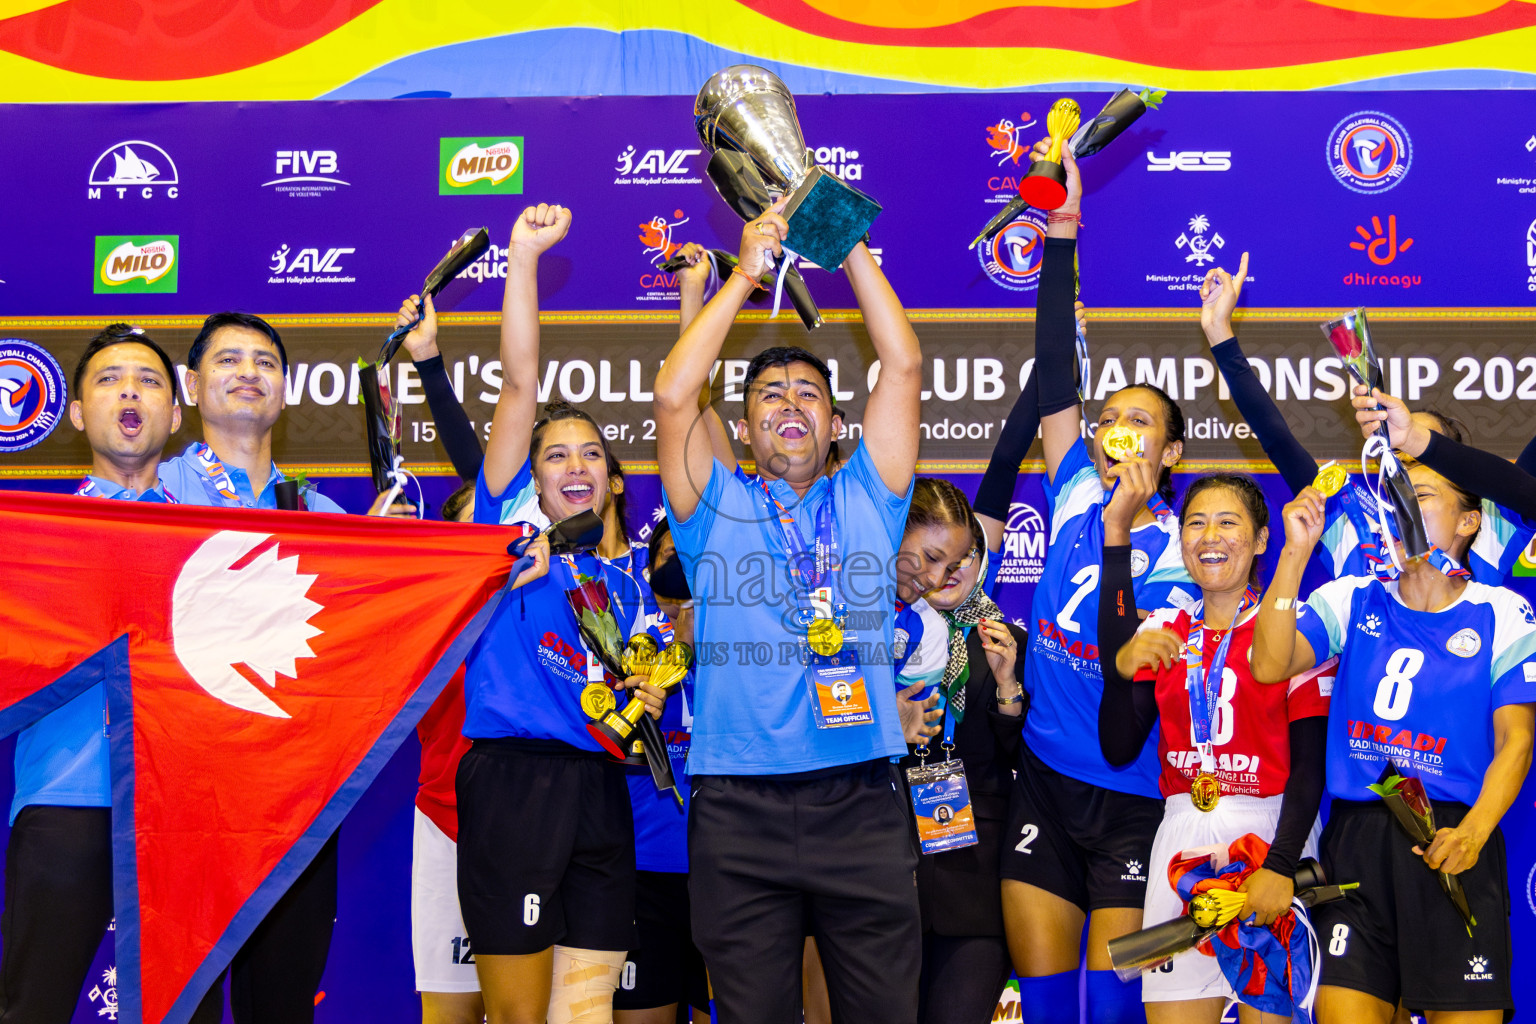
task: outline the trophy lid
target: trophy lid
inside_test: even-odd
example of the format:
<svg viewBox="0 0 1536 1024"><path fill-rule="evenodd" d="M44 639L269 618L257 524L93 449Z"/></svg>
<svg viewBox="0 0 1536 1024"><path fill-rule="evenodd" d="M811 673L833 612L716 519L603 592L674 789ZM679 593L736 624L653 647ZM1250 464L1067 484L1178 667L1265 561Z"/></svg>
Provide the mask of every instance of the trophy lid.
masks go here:
<svg viewBox="0 0 1536 1024"><path fill-rule="evenodd" d="M696 97L694 112L696 130L703 146L713 154L723 149L741 152L753 160L769 187L782 191L794 190L803 182L812 165L796 115L793 96L778 75L760 66L741 64L722 69L707 80Z"/></svg>

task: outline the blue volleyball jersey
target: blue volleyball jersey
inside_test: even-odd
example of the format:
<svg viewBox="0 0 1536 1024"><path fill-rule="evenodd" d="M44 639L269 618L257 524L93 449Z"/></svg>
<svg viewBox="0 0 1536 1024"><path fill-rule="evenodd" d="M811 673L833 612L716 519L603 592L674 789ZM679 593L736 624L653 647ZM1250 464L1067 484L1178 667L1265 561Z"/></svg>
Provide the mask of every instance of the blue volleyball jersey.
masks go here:
<svg viewBox="0 0 1536 1024"><path fill-rule="evenodd" d="M1380 527L1375 498L1357 477L1352 477L1345 489L1327 499L1325 510L1325 528L1320 542L1324 564L1334 577L1371 575L1372 564L1362 549L1359 529L1346 510L1346 494L1352 495L1362 522L1366 523L1373 544L1380 535ZM1536 524L1515 512L1483 499L1481 528L1466 558L1466 566L1479 582L1499 586L1508 576L1522 552L1536 534ZM1374 553L1390 561L1388 553L1378 548Z"/></svg>
<svg viewBox="0 0 1536 1024"><path fill-rule="evenodd" d="M1504 705L1536 702L1536 615L1526 600L1508 589L1470 581L1458 601L1434 614L1407 608L1397 597L1398 583L1383 583L1368 575L1335 579L1317 589L1298 610L1297 627L1320 660L1340 656L1329 715L1326 772L1329 792L1338 799L1374 800L1371 790L1388 759L1406 764L1422 778L1430 798L1474 803L1494 754L1493 710Z"/></svg>
<svg viewBox="0 0 1536 1024"><path fill-rule="evenodd" d="M1098 712L1103 686L1098 648L1097 621L1104 532L1103 510L1107 495L1084 441L1077 441L1044 489L1050 508L1050 534L1042 577L1034 593L1031 609L1030 648L1024 664L1024 685L1031 699L1023 733L1026 746L1053 770L1087 783L1130 794L1159 797L1155 730L1134 762L1118 769L1105 760L1098 739ZM1131 531L1133 589L1139 610L1190 606L1200 597L1183 566L1176 519L1170 517Z"/></svg>
<svg viewBox="0 0 1536 1024"><path fill-rule="evenodd" d="M895 685L898 691L919 682L925 686L910 699L925 700L941 680L948 661L948 624L941 614L921 597L910 605L898 600L896 606L894 641L892 650Z"/></svg>
<svg viewBox="0 0 1536 1024"><path fill-rule="evenodd" d="M466 717L464 734L471 738L526 738L559 740L582 749L602 749L585 728L589 720L580 707L579 696L588 682L602 679L601 669L583 641L565 592L578 584L564 558L554 557L546 576L504 595L490 622L466 659ZM492 524L526 522L540 528L550 525L534 493L530 462L525 461L501 495L490 494L482 471L476 483L475 522ZM631 575L588 554L574 557L580 573L605 581L619 632L626 638L645 628L643 596Z"/></svg>

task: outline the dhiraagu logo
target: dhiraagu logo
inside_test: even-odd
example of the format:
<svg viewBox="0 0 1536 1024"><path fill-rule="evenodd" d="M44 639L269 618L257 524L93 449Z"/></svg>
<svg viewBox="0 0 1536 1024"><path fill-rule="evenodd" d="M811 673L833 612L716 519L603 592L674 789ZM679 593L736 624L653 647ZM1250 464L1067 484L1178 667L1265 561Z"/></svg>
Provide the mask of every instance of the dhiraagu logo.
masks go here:
<svg viewBox="0 0 1536 1024"><path fill-rule="evenodd" d="M176 293L178 284L179 236L160 235L156 236L95 236L95 270L93 290L96 294L119 293Z"/></svg>
<svg viewBox="0 0 1536 1024"><path fill-rule="evenodd" d="M476 195L521 194L523 190L523 137L502 137L498 138L440 138L439 195Z"/></svg>

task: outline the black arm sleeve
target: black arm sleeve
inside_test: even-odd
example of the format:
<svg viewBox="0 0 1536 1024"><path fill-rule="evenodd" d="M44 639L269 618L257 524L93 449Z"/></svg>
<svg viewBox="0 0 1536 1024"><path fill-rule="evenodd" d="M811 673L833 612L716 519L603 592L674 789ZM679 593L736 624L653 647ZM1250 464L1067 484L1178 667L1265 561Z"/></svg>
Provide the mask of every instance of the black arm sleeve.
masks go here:
<svg viewBox="0 0 1536 1024"><path fill-rule="evenodd" d="M1293 877L1303 847L1317 817L1325 781L1325 748L1327 717L1317 716L1290 722L1289 729L1291 763L1289 776L1283 794L1276 833L1263 867L1288 878Z"/></svg>
<svg viewBox="0 0 1536 1024"><path fill-rule="evenodd" d="M1007 418L976 494L974 511L1000 521L1007 521L1019 470L1038 432L1040 422L1037 377L1032 371Z"/></svg>
<svg viewBox="0 0 1536 1024"><path fill-rule="evenodd" d="M1098 722L1100 744L1104 756L1111 765L1122 766L1134 761L1144 746L1157 717L1154 683L1125 680L1115 669L1115 655L1135 634L1139 621L1132 585L1130 545L1104 545L1100 585L1098 623L1099 658L1104 682Z"/></svg>
<svg viewBox="0 0 1536 1024"><path fill-rule="evenodd" d="M443 358L439 355L414 363L418 374L441 441L455 470L464 481L477 479L483 459L483 451L470 421L454 392L445 368Z"/></svg>
<svg viewBox="0 0 1536 1024"><path fill-rule="evenodd" d="M1076 356L1075 340L1076 334L1075 304L1076 298L1075 239L1046 238L1038 288L1035 330L1035 375L1039 381L1039 411L1044 417L1079 404L1074 367Z"/></svg>
<svg viewBox="0 0 1536 1024"><path fill-rule="evenodd" d="M1237 409L1255 433L1263 449L1294 493L1312 483L1317 474L1317 462L1296 438L1278 407L1254 374L1235 336L1211 348L1217 366L1228 386Z"/></svg>
<svg viewBox="0 0 1536 1024"><path fill-rule="evenodd" d="M1518 457L1515 464L1526 473L1536 475L1536 437L1532 438Z"/></svg>
<svg viewBox="0 0 1536 1024"><path fill-rule="evenodd" d="M1459 487L1479 497L1486 498L1529 519L1536 519L1536 478L1497 455L1457 442L1437 432L1431 432L1429 442L1419 460Z"/></svg>

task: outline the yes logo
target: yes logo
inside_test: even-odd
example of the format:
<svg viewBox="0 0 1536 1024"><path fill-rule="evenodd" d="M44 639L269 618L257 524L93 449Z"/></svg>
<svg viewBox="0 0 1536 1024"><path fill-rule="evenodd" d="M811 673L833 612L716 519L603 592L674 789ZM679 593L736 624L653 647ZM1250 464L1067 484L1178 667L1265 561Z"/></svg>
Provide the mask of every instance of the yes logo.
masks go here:
<svg viewBox="0 0 1536 1024"><path fill-rule="evenodd" d="M1156 172L1163 171L1226 171L1231 169L1231 151L1179 151L1171 152L1165 157L1160 157L1151 151L1147 151L1147 170Z"/></svg>
<svg viewBox="0 0 1536 1024"><path fill-rule="evenodd" d="M95 272L93 290L95 294L118 293L176 293L178 283L179 236L164 235L147 237L95 236Z"/></svg>
<svg viewBox="0 0 1536 1024"><path fill-rule="evenodd" d="M1350 242L1350 248L1364 252L1373 263L1379 266L1390 265L1400 253L1405 252L1412 247L1414 241L1411 237L1399 241L1395 215L1389 215L1385 232L1379 217L1371 218L1372 232L1368 232L1364 226L1357 225L1355 229L1361 240Z"/></svg>
<svg viewBox="0 0 1536 1024"><path fill-rule="evenodd" d="M439 195L482 195L521 194L523 190L523 137L505 137L501 138L440 138Z"/></svg>

